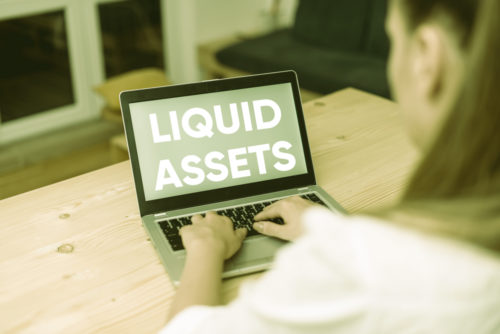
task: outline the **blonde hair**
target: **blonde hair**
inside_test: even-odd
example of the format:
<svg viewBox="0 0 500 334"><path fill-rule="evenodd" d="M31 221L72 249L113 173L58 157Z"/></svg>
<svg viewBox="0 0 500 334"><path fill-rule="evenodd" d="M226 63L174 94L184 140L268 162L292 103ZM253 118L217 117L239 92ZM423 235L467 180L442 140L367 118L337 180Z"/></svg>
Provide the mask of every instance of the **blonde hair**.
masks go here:
<svg viewBox="0 0 500 334"><path fill-rule="evenodd" d="M399 205L385 213L388 217L426 231L463 239L483 247L500 251L500 58L500 0L400 0L407 4L406 9L411 22L412 17L411 10L418 7L419 2L433 3L434 8L447 13L447 6L456 6L448 9L455 20L465 20L457 23L462 28L467 57L466 62L467 66L465 78L460 93L439 133L414 172ZM467 18L457 16L457 8L465 8L478 5L477 10L469 14L474 18L466 23ZM460 15L466 15L465 9Z"/></svg>

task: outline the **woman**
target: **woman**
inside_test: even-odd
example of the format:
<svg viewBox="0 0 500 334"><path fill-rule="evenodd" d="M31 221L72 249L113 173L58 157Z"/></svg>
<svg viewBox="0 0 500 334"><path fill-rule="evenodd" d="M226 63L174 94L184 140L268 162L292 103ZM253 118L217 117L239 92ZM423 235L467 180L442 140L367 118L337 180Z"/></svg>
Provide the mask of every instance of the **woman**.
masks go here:
<svg viewBox="0 0 500 334"><path fill-rule="evenodd" d="M187 252L187 260L180 286L170 312L171 321L163 333L361 333L381 333L407 332L416 333L500 333L500 98L498 92L500 85L500 2L496 0L390 0L387 28L392 41L389 73L394 95L404 110L409 133L423 153L423 158L415 172L400 203L396 207L362 216L338 217L299 198L292 198L275 203L256 216L255 228L265 234L296 241L278 254L274 268L253 283L244 285L237 300L226 306L219 306L220 282L223 261L235 253L245 236L244 230L233 231L229 219L210 213L193 217L193 224L182 229L181 233ZM281 216L287 224L279 226L264 220Z"/></svg>

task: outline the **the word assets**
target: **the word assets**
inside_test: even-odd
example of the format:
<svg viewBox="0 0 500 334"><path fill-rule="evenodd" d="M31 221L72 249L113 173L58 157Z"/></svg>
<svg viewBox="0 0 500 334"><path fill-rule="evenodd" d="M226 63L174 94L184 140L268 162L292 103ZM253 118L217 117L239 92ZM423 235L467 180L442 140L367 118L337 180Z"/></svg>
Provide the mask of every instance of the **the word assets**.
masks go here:
<svg viewBox="0 0 500 334"><path fill-rule="evenodd" d="M228 150L227 154L217 151L208 152L203 159L194 154L185 156L181 161L179 166L174 166L169 159L160 160L159 165L155 190L162 191L165 186L172 185L178 188L185 185L192 186L201 185L206 179L213 182L220 182L224 181L231 175L232 179L246 178L252 176L252 172L248 167L249 163L248 159L255 159L259 175L264 175L268 173L270 167L280 172L284 172L292 170L296 164L296 157L288 152L293 147L288 141L278 141L272 145L266 144L237 148Z"/></svg>

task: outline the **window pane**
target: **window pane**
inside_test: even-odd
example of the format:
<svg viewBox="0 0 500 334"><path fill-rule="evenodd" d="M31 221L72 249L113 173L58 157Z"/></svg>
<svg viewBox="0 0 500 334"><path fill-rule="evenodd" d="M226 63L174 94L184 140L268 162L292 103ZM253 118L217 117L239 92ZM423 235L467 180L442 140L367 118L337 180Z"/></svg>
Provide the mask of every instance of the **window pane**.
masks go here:
<svg viewBox="0 0 500 334"><path fill-rule="evenodd" d="M6 122L38 113L44 111L71 104L75 102L72 84L65 24L64 11L60 11L14 19L0 21L0 40L2 44L0 55L0 118L2 122Z"/></svg>
<svg viewBox="0 0 500 334"><path fill-rule="evenodd" d="M159 0L128 0L98 5L105 63L106 76L110 77L130 70L147 67L156 67L163 68L163 55L160 4Z"/></svg>

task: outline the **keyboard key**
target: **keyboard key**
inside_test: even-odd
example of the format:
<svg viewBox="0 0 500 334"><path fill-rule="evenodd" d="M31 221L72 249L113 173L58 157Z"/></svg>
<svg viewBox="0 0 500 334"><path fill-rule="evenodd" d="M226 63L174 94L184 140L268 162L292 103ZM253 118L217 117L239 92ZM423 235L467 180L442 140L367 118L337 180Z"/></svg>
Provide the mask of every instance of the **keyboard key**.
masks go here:
<svg viewBox="0 0 500 334"><path fill-rule="evenodd" d="M158 222L158 223L162 229L169 228L170 228L170 225L168 220L166 220L162 221Z"/></svg>
<svg viewBox="0 0 500 334"><path fill-rule="evenodd" d="M174 219L170 221L170 223L172 227L177 229L177 230L184 225L182 223L179 219Z"/></svg>
<svg viewBox="0 0 500 334"><path fill-rule="evenodd" d="M259 235L259 232L258 232L252 228L250 228L247 234L247 237L258 235Z"/></svg>
<svg viewBox="0 0 500 334"><path fill-rule="evenodd" d="M169 242L173 250L175 251L184 249L184 246L183 246L181 237L178 235L174 236L176 237L167 237L167 239Z"/></svg>
<svg viewBox="0 0 500 334"><path fill-rule="evenodd" d="M266 206L261 203L258 203L254 205L255 208L257 212L258 212L262 211L265 207Z"/></svg>

